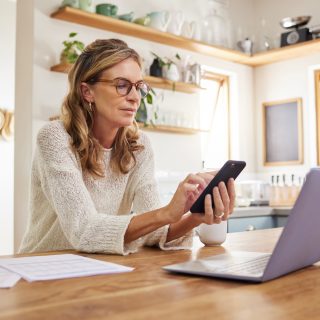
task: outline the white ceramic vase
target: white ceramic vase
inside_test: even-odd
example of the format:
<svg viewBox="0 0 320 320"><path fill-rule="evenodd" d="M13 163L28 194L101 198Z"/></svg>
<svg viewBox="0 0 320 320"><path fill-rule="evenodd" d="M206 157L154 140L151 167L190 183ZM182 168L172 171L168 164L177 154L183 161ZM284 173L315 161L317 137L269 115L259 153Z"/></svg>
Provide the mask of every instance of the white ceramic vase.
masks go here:
<svg viewBox="0 0 320 320"><path fill-rule="evenodd" d="M180 80L180 75L179 70L176 64L172 63L169 65L165 65L162 69L164 79L165 78L170 80L175 81L175 82Z"/></svg>

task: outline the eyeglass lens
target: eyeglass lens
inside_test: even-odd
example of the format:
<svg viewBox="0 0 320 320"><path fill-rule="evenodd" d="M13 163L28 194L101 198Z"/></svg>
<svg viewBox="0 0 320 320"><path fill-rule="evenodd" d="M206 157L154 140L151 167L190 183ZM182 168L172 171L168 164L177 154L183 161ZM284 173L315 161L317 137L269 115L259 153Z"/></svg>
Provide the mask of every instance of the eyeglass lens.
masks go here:
<svg viewBox="0 0 320 320"><path fill-rule="evenodd" d="M129 80L123 79L119 79L116 84L116 89L119 95L120 95L124 96L129 94L132 89L133 86L135 86L137 91L139 92L142 98L143 98L147 95L149 91L149 87L148 86L144 81L140 81L135 84L132 84Z"/></svg>

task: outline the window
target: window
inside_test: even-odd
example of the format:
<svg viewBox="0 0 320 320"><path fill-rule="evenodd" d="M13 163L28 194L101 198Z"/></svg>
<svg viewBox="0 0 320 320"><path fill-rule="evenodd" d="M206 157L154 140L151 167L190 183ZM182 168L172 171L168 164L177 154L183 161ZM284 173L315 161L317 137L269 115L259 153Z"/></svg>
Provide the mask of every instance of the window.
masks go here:
<svg viewBox="0 0 320 320"><path fill-rule="evenodd" d="M206 131L202 133L201 145L203 165L204 168L218 168L222 166L226 160L230 158L230 128L229 109L229 78L225 76L220 75L207 71L206 70L201 82L201 87L206 89L201 94L201 116L200 118L201 128Z"/></svg>

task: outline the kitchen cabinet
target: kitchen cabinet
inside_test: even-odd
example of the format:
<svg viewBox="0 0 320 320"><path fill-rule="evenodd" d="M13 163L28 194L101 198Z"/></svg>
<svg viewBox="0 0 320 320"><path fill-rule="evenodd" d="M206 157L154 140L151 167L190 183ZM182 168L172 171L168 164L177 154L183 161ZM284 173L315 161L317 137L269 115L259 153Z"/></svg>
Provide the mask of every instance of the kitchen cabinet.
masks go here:
<svg viewBox="0 0 320 320"><path fill-rule="evenodd" d="M228 232L235 232L250 231L262 229L275 228L280 227L284 227L287 221L291 208L280 209L278 208L273 209L269 207L262 207L254 208L256 207L251 207L245 211L243 211L236 209L233 214L228 221Z"/></svg>
<svg viewBox="0 0 320 320"><path fill-rule="evenodd" d="M238 51L216 46L210 45L206 43L163 32L147 27L124 21L101 15L84 11L69 7L65 7L51 14L51 17L62 20L87 26L110 31L167 45L176 47L221 59L254 67L303 56L318 52L320 51L320 39L316 39L280 48L258 53L251 56Z"/></svg>
<svg viewBox="0 0 320 320"><path fill-rule="evenodd" d="M284 227L286 224L288 217L286 216L275 216L276 222L275 220L276 226L277 227Z"/></svg>
<svg viewBox="0 0 320 320"><path fill-rule="evenodd" d="M276 227L276 224L275 217L271 216L258 216L260 217L256 217L234 218L230 218L228 221L228 232L234 232L251 231L255 230L272 228Z"/></svg>

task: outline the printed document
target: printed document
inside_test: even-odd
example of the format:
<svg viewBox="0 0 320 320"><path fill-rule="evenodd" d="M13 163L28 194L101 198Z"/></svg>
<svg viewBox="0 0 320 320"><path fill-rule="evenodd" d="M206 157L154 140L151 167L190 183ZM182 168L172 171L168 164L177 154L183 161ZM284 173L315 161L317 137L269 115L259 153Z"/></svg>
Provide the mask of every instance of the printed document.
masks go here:
<svg viewBox="0 0 320 320"><path fill-rule="evenodd" d="M2 268L0 268L0 288L10 288L14 286L21 278L22 277L18 274L14 273Z"/></svg>
<svg viewBox="0 0 320 320"><path fill-rule="evenodd" d="M4 259L0 259L0 267L19 275L28 281L49 280L98 275L115 273L128 272L132 271L133 268L99 260L72 254L61 254L59 255L52 255L40 256L24 257Z"/></svg>

